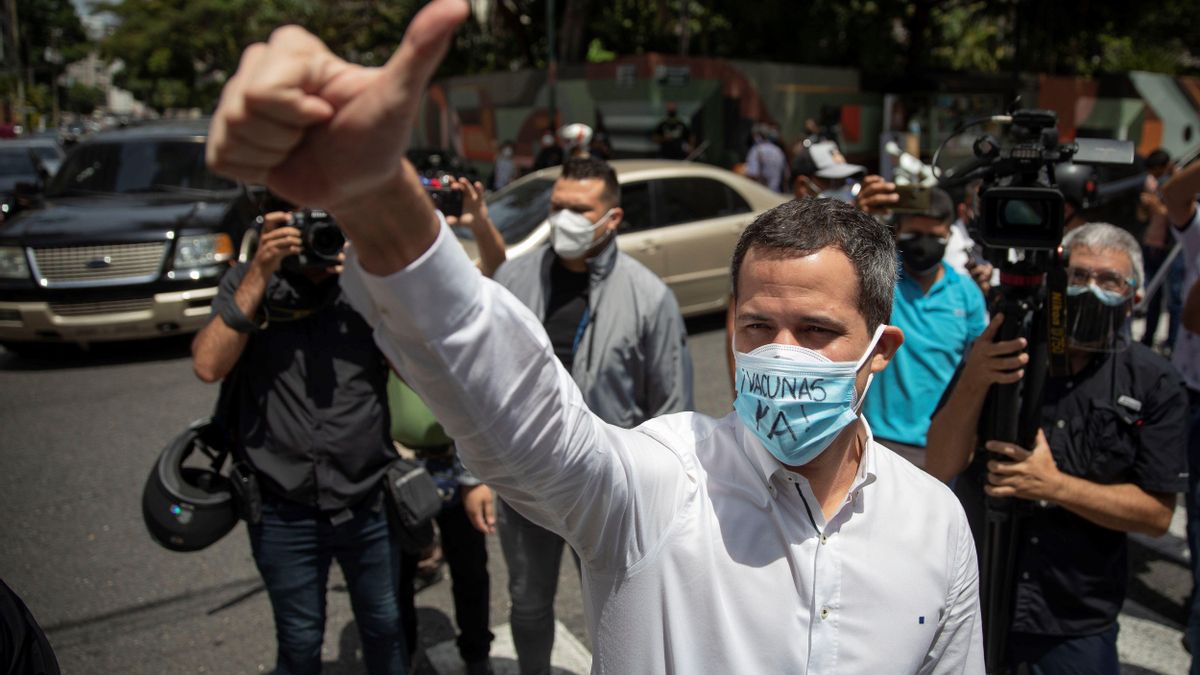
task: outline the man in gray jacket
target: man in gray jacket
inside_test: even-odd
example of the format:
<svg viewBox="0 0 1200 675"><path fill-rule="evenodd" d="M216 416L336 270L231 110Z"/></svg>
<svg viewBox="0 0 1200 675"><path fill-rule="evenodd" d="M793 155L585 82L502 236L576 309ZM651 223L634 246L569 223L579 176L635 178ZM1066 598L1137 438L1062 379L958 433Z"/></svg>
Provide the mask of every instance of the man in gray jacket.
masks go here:
<svg viewBox="0 0 1200 675"><path fill-rule="evenodd" d="M631 429L652 417L692 409L692 366L684 326L674 295L655 274L617 248L616 233L621 222L620 189L614 170L596 157L579 157L568 160L553 188L551 200L551 244L503 264L494 278L531 309L543 324L557 356L578 385L589 408L608 423ZM502 501L499 514L501 541L508 568L512 604L510 621L521 670L524 675L549 673L554 633L554 603L564 539L533 523Z"/></svg>

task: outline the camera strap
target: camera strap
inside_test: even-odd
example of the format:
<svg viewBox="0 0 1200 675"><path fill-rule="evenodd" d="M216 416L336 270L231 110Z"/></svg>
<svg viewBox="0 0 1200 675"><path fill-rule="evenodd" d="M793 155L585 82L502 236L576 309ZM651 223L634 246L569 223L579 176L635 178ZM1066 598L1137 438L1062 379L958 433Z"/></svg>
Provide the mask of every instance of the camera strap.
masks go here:
<svg viewBox="0 0 1200 675"><path fill-rule="evenodd" d="M1052 263L1047 271L1046 284L1045 317L1048 370L1051 377L1065 377L1070 375L1070 364L1066 349L1066 329L1067 325L1066 306L1066 294L1068 283L1066 263L1060 252L1056 252Z"/></svg>

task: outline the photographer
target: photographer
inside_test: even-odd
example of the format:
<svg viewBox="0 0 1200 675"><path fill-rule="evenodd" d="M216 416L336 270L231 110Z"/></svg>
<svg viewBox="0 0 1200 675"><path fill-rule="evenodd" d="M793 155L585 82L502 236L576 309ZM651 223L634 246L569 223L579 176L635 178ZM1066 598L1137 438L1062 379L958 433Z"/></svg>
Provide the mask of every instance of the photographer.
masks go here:
<svg viewBox="0 0 1200 675"><path fill-rule="evenodd" d="M1174 509L1175 493L1183 490L1186 467L1182 450L1186 431L1187 396L1177 374L1166 361L1128 336L1129 316L1143 282L1140 245L1129 233L1110 225L1093 223L1071 230L1062 243L1068 256L1067 339L1070 376L1047 378L1037 441L1032 449L984 438L985 456L975 457L981 412L992 384L1009 384L1021 379L1027 359L1024 339L992 342L1004 318L998 314L971 349L933 419L928 434L926 471L945 482L958 477L954 486L979 540L983 531L984 495L1022 499L1021 540L1015 555L1017 573L1008 663L1029 665L1035 673L1118 673L1116 619L1127 590L1126 531L1160 535L1166 531Z"/></svg>
<svg viewBox="0 0 1200 675"><path fill-rule="evenodd" d="M330 563L335 557L345 574L362 642L366 671L373 674L405 673L405 647L397 594L401 554L387 522L380 479L396 455L390 439L386 389L388 366L374 342L371 326L348 304L338 282L342 266L297 268L286 261L304 252L301 234L284 212L266 214L254 259L236 266L223 277L210 321L197 335L192 346L194 370L200 379L213 384L233 374L234 433L257 475L262 495L261 522L248 527L253 555L271 600L278 644L276 673L319 673L325 620L325 595Z"/></svg>

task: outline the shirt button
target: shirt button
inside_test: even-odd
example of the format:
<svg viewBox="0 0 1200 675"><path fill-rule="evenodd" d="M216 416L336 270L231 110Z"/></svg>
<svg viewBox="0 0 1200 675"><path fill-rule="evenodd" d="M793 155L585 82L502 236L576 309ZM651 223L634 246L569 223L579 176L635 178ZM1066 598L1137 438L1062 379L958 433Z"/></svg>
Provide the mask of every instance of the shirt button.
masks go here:
<svg viewBox="0 0 1200 675"><path fill-rule="evenodd" d="M1057 420L1055 424L1057 428L1061 429L1065 428L1066 424L1065 420L1059 419L1061 420Z"/></svg>
<svg viewBox="0 0 1200 675"><path fill-rule="evenodd" d="M820 543L823 545L827 544L828 538L825 534L821 534L820 537Z"/></svg>
<svg viewBox="0 0 1200 675"><path fill-rule="evenodd" d="M1023 580L1027 580L1031 577L1030 576L1028 572L1023 572L1022 574L1022 578Z"/></svg>
<svg viewBox="0 0 1200 675"><path fill-rule="evenodd" d="M820 618L823 620L828 619L832 611L827 607L823 607L820 611Z"/></svg>
<svg viewBox="0 0 1200 675"><path fill-rule="evenodd" d="M1030 539L1031 544L1035 545L1039 543L1039 539L1035 536Z"/></svg>

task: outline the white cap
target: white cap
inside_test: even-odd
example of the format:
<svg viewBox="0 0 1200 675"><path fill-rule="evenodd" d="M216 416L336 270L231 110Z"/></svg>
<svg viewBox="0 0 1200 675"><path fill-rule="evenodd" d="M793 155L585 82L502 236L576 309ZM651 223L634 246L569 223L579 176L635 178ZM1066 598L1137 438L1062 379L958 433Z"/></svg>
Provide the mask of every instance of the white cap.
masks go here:
<svg viewBox="0 0 1200 675"><path fill-rule="evenodd" d="M843 179L857 174L866 172L866 168L860 165L847 163L834 141L823 141L812 145L807 149L816 168L815 175L822 178L833 179Z"/></svg>

